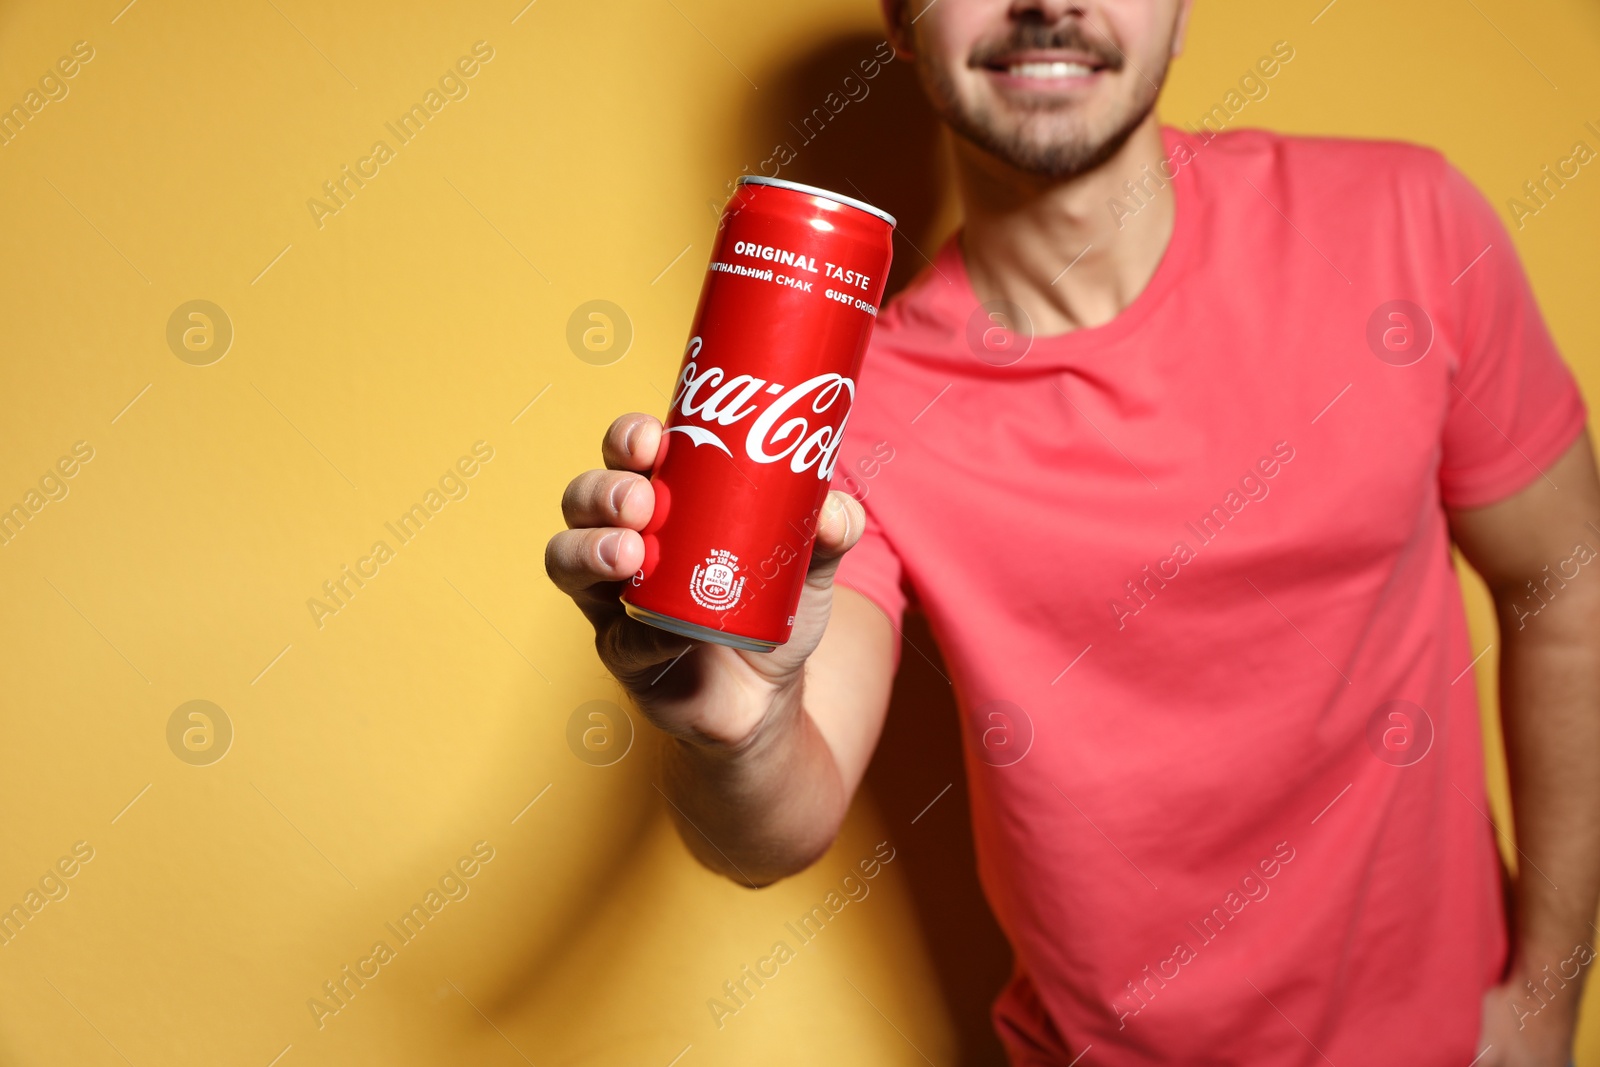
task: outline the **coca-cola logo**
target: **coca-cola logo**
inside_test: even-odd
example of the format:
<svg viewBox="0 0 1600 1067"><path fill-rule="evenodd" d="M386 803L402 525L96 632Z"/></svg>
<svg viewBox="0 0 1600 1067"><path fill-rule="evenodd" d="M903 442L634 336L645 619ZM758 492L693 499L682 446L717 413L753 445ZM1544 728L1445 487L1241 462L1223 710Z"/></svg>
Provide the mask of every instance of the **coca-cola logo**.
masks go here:
<svg viewBox="0 0 1600 1067"><path fill-rule="evenodd" d="M854 395L854 380L834 372L817 375L791 386L746 374L728 375L721 366L700 366L702 339L697 336L690 340L669 413L667 434L682 433L696 446L707 445L734 455L718 429L749 422L743 441L744 454L752 463L769 464L787 460L790 470L798 475L814 468L820 481L831 479ZM813 419L822 424L813 430Z"/></svg>

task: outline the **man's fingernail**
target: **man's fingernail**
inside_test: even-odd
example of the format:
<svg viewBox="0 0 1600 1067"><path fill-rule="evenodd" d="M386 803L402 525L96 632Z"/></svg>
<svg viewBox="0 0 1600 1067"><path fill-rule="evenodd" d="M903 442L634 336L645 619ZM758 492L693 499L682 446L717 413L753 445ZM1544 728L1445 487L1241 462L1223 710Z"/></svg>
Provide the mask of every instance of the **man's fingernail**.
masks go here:
<svg viewBox="0 0 1600 1067"><path fill-rule="evenodd" d="M843 497L830 494L827 507L831 518L842 521L844 528L841 535L841 540L848 539L852 526L852 517Z"/></svg>
<svg viewBox="0 0 1600 1067"><path fill-rule="evenodd" d="M624 454L631 457L633 453L633 444L638 432L643 425L643 421L636 421L634 425L630 428L625 436L624 443Z"/></svg>
<svg viewBox="0 0 1600 1067"><path fill-rule="evenodd" d="M627 499L638 483L635 478L628 478L616 483L611 492L611 501L614 513L619 516L621 515Z"/></svg>
<svg viewBox="0 0 1600 1067"><path fill-rule="evenodd" d="M623 535L621 531L616 531L607 534L601 538L597 545L597 552L602 562L609 568L614 568L618 562Z"/></svg>

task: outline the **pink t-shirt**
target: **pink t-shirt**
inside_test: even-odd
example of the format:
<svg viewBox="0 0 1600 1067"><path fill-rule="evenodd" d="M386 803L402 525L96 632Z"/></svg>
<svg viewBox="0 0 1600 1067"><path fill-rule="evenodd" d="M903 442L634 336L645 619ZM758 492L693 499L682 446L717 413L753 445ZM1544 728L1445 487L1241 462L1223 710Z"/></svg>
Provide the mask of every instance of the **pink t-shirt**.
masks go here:
<svg viewBox="0 0 1600 1067"><path fill-rule="evenodd" d="M1483 198L1435 152L1407 145L1231 133L1209 140L1165 130L1176 195L1176 232L1150 285L1110 324L1024 343L978 306L955 239L881 315L833 483L863 498L871 521L838 577L898 622L909 598L927 614L948 665L963 719L980 874L989 901L1016 949L1017 971L994 1012L1015 1064L1067 1064L1092 1045L1086 1064L1342 1064L1462 1067L1475 1056L1482 994L1500 975L1507 949L1469 643L1443 508L1487 506L1526 487L1583 432L1586 409L1545 328L1508 236ZM1149 223L1129 198L1118 212L1126 229Z"/></svg>

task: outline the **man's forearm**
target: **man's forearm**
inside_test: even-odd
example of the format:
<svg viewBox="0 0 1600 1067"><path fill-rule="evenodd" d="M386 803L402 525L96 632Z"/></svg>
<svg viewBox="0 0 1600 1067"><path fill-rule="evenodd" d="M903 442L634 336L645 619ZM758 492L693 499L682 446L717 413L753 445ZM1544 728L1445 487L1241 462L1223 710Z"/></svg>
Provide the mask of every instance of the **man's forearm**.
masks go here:
<svg viewBox="0 0 1600 1067"><path fill-rule="evenodd" d="M664 757L667 795L682 839L703 864L744 885L763 886L803 869L827 851L849 804L833 752L802 704L799 685L770 714L748 742L733 749L680 739L669 740Z"/></svg>
<svg viewBox="0 0 1600 1067"><path fill-rule="evenodd" d="M1548 602L1530 618L1525 597L1505 596L1500 603L1502 716L1519 861L1514 903L1513 970L1536 987L1526 1001L1529 1011L1554 1010L1559 1017L1575 1017L1583 979L1582 965L1592 959L1593 925L1600 888L1600 671L1600 573L1585 569L1563 586L1546 587Z"/></svg>

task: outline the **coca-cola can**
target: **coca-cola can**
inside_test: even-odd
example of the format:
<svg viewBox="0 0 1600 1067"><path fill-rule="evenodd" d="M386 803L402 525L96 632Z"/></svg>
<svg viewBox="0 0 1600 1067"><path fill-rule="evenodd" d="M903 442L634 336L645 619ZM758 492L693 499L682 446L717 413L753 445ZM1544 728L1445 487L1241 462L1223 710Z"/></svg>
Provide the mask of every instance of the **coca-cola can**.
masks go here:
<svg viewBox="0 0 1600 1067"><path fill-rule="evenodd" d="M814 543L819 514L828 489L891 261L894 217L857 199L783 180L745 175L723 211L652 476L655 510L643 532L645 560L623 592L624 607L633 618L683 636L752 651L770 651L789 639Z"/></svg>

